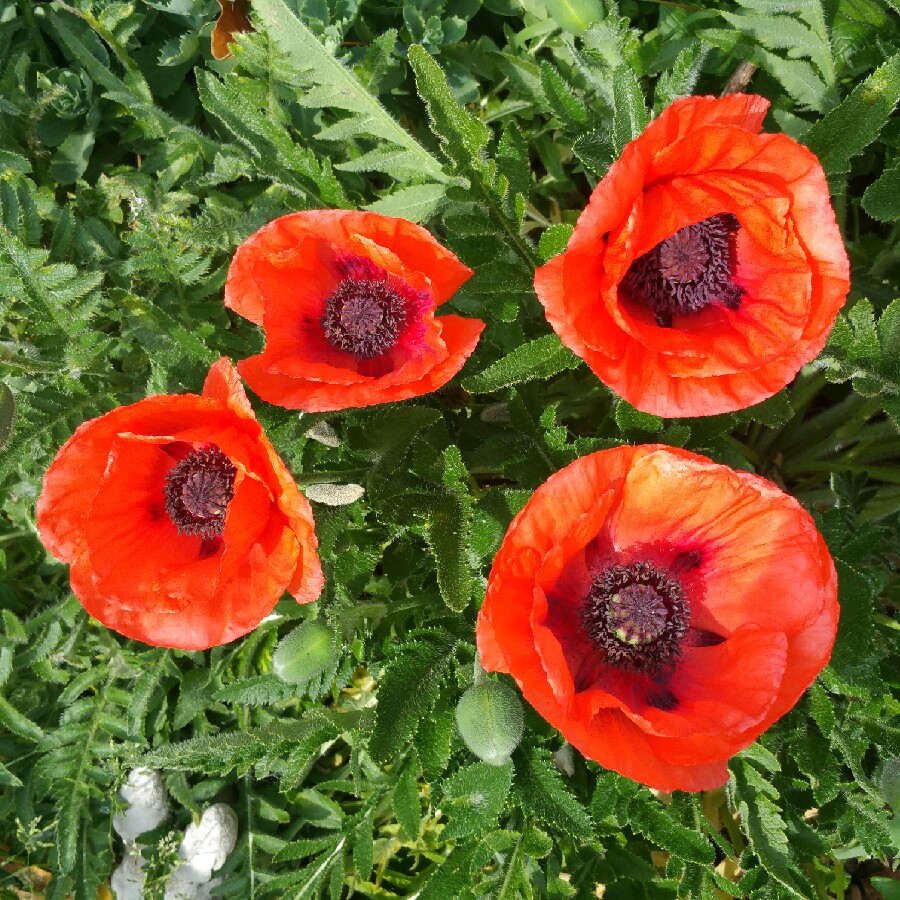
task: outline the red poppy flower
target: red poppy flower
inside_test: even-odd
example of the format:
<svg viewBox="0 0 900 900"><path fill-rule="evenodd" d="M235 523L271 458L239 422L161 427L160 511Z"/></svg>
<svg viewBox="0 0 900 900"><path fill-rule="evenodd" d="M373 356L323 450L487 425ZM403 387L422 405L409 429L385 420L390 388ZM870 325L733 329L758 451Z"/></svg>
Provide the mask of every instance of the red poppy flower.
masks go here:
<svg viewBox="0 0 900 900"><path fill-rule="evenodd" d="M257 423L233 365L223 358L211 367L201 395L155 396L112 411L80 426L59 452L47 472L37 507L37 524L43 543L57 558L70 564L72 589L91 616L124 635L154 645L193 650L226 643L252 630L271 610L286 589L301 603L315 601L323 585L311 508Z"/></svg>
<svg viewBox="0 0 900 900"><path fill-rule="evenodd" d="M761 97L734 94L722 98L694 97L676 101L631 142L595 189L565 251L536 272L535 289L553 328L568 347L582 357L603 382L641 411L669 417L724 413L755 404L781 390L820 350L849 289L849 264L831 205L824 173L814 154L783 134L759 134L769 102Z"/></svg>
<svg viewBox="0 0 900 900"><path fill-rule="evenodd" d="M495 559L477 626L478 651L485 669L511 674L532 706L586 756L624 775L658 789L702 790L721 785L727 780L727 761L791 708L829 659L838 618L836 574L828 550L809 516L795 500L764 479L725 467L692 453L658 445L623 446L583 457L549 478L515 518Z"/></svg>
<svg viewBox="0 0 900 900"><path fill-rule="evenodd" d="M363 211L317 210L288 214L264 226L238 248L229 271L225 293L225 304L266 331L264 352L238 363L239 372L258 395L272 404L314 412L365 406L411 398L438 389L459 371L476 345L485 323L453 315L434 317L435 308L452 295L473 273L424 229L407 221Z"/></svg>

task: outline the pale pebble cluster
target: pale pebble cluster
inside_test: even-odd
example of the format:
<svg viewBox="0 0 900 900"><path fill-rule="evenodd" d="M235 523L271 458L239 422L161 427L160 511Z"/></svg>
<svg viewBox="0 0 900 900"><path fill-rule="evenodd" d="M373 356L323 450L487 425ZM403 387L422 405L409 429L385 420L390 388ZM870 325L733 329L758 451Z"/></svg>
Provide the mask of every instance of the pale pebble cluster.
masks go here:
<svg viewBox="0 0 900 900"><path fill-rule="evenodd" d="M166 880L165 900L208 900L218 879L212 879L212 874L221 867L235 846L237 835L237 816L226 804L218 803L206 809L199 822L190 824L184 834L178 853L181 863ZM170 810L165 788L158 772L145 768L138 768L131 771L126 782L120 790L120 795L129 805L125 811L114 816L113 827L126 843L127 851L121 863L112 874L111 887L117 900L139 900L146 880L144 869L146 862L133 844L140 835L157 827L168 817Z"/></svg>

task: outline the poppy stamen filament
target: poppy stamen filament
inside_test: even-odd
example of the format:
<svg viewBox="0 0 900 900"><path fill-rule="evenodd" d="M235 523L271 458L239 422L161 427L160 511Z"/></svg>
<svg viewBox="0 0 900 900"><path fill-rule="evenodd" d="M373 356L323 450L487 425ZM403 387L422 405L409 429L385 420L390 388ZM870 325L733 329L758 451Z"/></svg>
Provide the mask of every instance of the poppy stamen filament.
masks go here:
<svg viewBox="0 0 900 900"><path fill-rule="evenodd" d="M657 673L675 663L683 653L682 645L689 629L690 608L680 582L648 562L641 561L627 565L608 566L595 577L581 609L581 623L586 635L607 664L628 671Z"/></svg>
<svg viewBox="0 0 900 900"><path fill-rule="evenodd" d="M735 215L726 213L713 216L682 228L633 262L622 282L625 293L634 302L650 308L660 326L671 327L675 315L683 316L701 311L711 304L720 304L729 309L738 309L744 292L734 281L735 259L735 236L741 227Z"/></svg>
<svg viewBox="0 0 900 900"><path fill-rule="evenodd" d="M228 457L214 444L209 444L190 453L170 470L167 476L164 491L166 513L181 534L201 536L205 541L222 535L228 506L234 495L234 485L237 469Z"/></svg>

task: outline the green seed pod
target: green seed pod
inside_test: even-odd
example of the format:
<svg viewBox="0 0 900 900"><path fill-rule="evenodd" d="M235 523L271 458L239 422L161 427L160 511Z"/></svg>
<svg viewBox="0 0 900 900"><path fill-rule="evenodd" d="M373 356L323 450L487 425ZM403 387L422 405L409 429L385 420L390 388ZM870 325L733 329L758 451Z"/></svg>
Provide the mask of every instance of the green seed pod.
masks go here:
<svg viewBox="0 0 900 900"><path fill-rule="evenodd" d="M319 621L307 621L284 637L280 642L273 655L272 662L273 672L284 681L296 684L305 683L328 669L335 660L334 635L329 627Z"/></svg>
<svg viewBox="0 0 900 900"><path fill-rule="evenodd" d="M565 31L573 34L580 35L601 18L601 5L599 0L544 0L547 10L552 19Z"/></svg>
<svg viewBox="0 0 900 900"><path fill-rule="evenodd" d="M505 764L523 736L523 714L522 705L516 690L506 682L487 680L468 689L459 701L456 711L456 719L460 734L470 750L486 763L499 766Z"/></svg>

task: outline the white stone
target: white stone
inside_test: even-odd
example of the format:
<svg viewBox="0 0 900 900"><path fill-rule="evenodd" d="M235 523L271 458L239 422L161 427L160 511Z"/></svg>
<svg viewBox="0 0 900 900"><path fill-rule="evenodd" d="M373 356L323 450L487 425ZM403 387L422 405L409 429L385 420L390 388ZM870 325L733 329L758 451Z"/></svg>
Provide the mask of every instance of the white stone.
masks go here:
<svg viewBox="0 0 900 900"><path fill-rule="evenodd" d="M158 772L144 767L139 767L131 771L126 782L120 787L119 794L129 805L128 809L121 813L117 813L113 818L113 828L126 841L133 841L140 835L155 828L165 820L169 813L167 794L161 777Z"/></svg>
<svg viewBox="0 0 900 900"><path fill-rule="evenodd" d="M179 868L171 875L166 884L165 900L212 900L212 889L223 879L215 878L205 883L198 883L186 879L182 873L183 869Z"/></svg>
<svg viewBox="0 0 900 900"><path fill-rule="evenodd" d="M143 871L146 861L143 856L127 853L120 864L113 872L110 881L111 889L116 900L140 900L146 877Z"/></svg>
<svg viewBox="0 0 900 900"><path fill-rule="evenodd" d="M220 803L210 807L203 813L199 824L191 824L186 830L178 855L185 863L175 872L180 882L192 882L201 884L209 881L213 872L222 866L236 844L238 823L236 815L230 807Z"/></svg>

